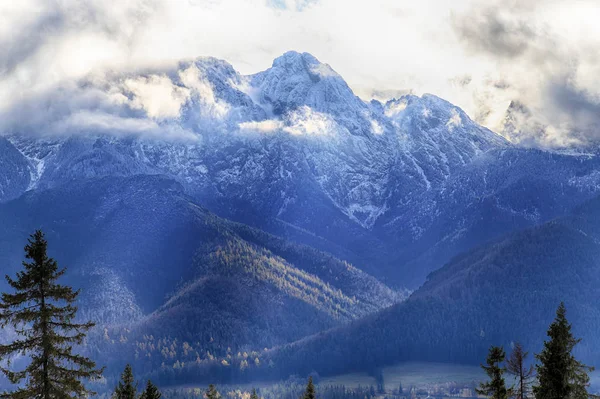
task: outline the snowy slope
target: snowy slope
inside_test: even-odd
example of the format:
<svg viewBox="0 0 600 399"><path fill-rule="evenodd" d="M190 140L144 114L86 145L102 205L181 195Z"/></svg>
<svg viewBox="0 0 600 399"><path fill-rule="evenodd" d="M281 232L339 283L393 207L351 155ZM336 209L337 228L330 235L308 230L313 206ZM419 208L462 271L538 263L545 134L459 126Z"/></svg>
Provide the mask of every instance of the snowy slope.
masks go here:
<svg viewBox="0 0 600 399"><path fill-rule="evenodd" d="M108 82L84 81L70 94L83 109L61 118L76 126L60 135L13 133L3 143L4 165L0 174L0 200L12 199L29 190L57 187L76 180L139 175L165 175L178 181L190 195L215 213L336 254L379 276L381 271L399 285L417 286L427 272L438 267L455 254L497 234L548 220L591 197L598 183L595 156L526 151L509 144L504 138L475 123L459 108L433 95L408 95L382 103L362 101L330 66L305 53L289 52L274 60L271 68L250 76L241 75L227 62L208 57L182 62L172 69L111 77ZM142 133L124 132L121 127L152 125L151 129ZM91 87L97 101L90 103L83 94ZM544 193L534 204L524 198L535 193ZM55 102L68 101L57 92ZM553 192L566 189L568 194L557 196Z"/></svg>
<svg viewBox="0 0 600 399"><path fill-rule="evenodd" d="M25 158L9 141L0 136L0 202L10 200L19 196L28 188L30 181L30 166Z"/></svg>
<svg viewBox="0 0 600 399"><path fill-rule="evenodd" d="M351 221L365 228L371 228L388 209L409 200L416 192L438 186L454 170L482 152L508 145L501 137L475 124L458 108L434 96L408 96L383 104L367 103L356 96L342 78L332 68L306 53L289 52L275 60L269 70L250 76L241 76L226 62L209 57L180 63L177 70L141 76L116 77L109 91L112 99L117 92L132 100L121 107L130 111L135 108L134 121L150 119L166 132L179 131L192 132L194 139L174 140L166 133L164 138L115 135L110 129L101 130L95 125L60 138L11 136L11 141L29 160L32 180L29 188L57 186L72 179L152 173L166 174L176 178L193 194L203 199L234 198L247 202L258 209L270 208L270 215L286 219L286 213L298 213L294 205L301 201L326 201ZM160 85L172 85L180 106L178 110L155 107L144 103L142 88Z"/></svg>
<svg viewBox="0 0 600 399"><path fill-rule="evenodd" d="M306 53L289 52L276 59L268 70L249 76L240 75L228 62L208 57L182 62L172 69L114 76L105 81L88 80L58 93L47 105L76 102L82 109L54 118L71 127L58 135L51 123L37 134L13 132L3 143L4 165L0 174L1 201L12 199L29 190L57 187L76 180L137 175L165 175L179 182L190 196L218 214L333 253L372 273L392 279L395 284L413 287L421 283L427 271L437 268L454 255L498 234L538 223L563 213L594 195L598 183L596 155L561 154L521 149L471 120L461 109L429 93L422 96L406 95L383 103L359 99L335 70ZM538 193L539 199L527 201L525 197ZM88 100L90 87L95 101Z"/></svg>

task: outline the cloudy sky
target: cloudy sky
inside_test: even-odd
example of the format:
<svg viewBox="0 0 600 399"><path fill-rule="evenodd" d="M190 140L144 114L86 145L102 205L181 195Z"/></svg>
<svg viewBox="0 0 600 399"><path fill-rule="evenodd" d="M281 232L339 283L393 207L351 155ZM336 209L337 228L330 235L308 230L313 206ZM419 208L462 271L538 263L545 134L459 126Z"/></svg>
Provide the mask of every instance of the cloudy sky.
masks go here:
<svg viewBox="0 0 600 399"><path fill-rule="evenodd" d="M306 51L329 64L344 77L358 95L385 98L407 92L436 94L460 106L479 122L499 132L508 107L513 102L515 122L523 132L512 138L532 145L557 146L600 138L600 23L600 1L593 0L283 0L20 0L0 2L0 115L14 109L14 104L53 90L64 82L108 71L132 71L173 65L178 60L208 55L228 60L239 72L249 74L266 69L276 57L289 50Z"/></svg>

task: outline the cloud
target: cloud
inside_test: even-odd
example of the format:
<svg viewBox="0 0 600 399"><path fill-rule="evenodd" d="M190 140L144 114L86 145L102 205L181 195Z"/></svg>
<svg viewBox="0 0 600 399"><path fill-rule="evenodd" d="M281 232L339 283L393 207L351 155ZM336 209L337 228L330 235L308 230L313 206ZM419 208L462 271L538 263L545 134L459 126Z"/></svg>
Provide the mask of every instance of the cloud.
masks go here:
<svg viewBox="0 0 600 399"><path fill-rule="evenodd" d="M146 119L130 118L121 117L103 112L82 111L78 111L67 116L66 119L60 121L55 128L60 131L73 129L92 132L99 131L122 131L132 133L140 133L157 130L158 125L150 120Z"/></svg>
<svg viewBox="0 0 600 399"><path fill-rule="evenodd" d="M34 55L44 44L44 35L51 35L56 32L60 31L65 21L64 16L58 12L49 11L37 13L32 12L27 15L21 8L17 9L1 9L5 14L2 22L6 22L0 30L0 52L2 56L0 59L0 72L4 74L12 72L16 67L26 60ZM16 21L21 21L22 25L18 25Z"/></svg>
<svg viewBox="0 0 600 399"><path fill-rule="evenodd" d="M139 77L127 79L124 83L124 86L133 93L134 97L132 104L132 108L143 109L150 118L156 119L175 118L179 117L181 108L190 97L190 92L187 88L176 86L167 76L153 75L149 77Z"/></svg>
<svg viewBox="0 0 600 399"><path fill-rule="evenodd" d="M600 14L600 3L593 1L534 0L527 2L477 2L461 13L452 13L452 28L470 57L479 59L489 71L484 79L472 84L474 105L470 110L477 121L485 123L497 131L502 131L505 127L507 116L511 124L506 134L515 141L534 146L558 146L586 144L600 140L600 87L594 78L600 71L600 58L590 51L600 45L600 29L594 16ZM507 109L505 104L517 103L527 108L528 112L511 116L503 111ZM509 113L516 111L508 107Z"/></svg>
<svg viewBox="0 0 600 399"><path fill-rule="evenodd" d="M464 41L474 52L486 52L495 56L513 58L522 55L536 38L537 34L530 25L532 21L517 15L504 12L500 5L494 7L483 7L477 11L452 18L453 27L460 39Z"/></svg>
<svg viewBox="0 0 600 399"><path fill-rule="evenodd" d="M579 119L583 119L585 123L597 123L600 119L600 100L592 97L591 93L583 90L579 90L565 81L561 81L550 85L550 94L557 109L566 114L571 115Z"/></svg>
<svg viewBox="0 0 600 399"><path fill-rule="evenodd" d="M509 105L515 101L525 104L532 112L519 126L524 130L539 126L552 135L532 132L527 142L542 146L599 139L595 114L599 96L600 57L596 55L600 40L600 4L595 0L530 0L526 1L472 0L414 2L406 0L194 0L125 0L110 3L102 0L25 0L0 3L0 128L54 129L70 115L97 113L98 122L108 113L120 118L144 119L159 126L176 116L195 92L202 101L206 118L216 118L230 112L227 104L219 100L196 70L178 77L167 74L182 60L208 55L227 60L246 75L268 68L274 58L289 50L308 51L334 68L359 94L383 99L403 93L434 93L465 109L475 120L497 131L502 130ZM108 80L85 87L72 82L100 80L107 76L129 76L132 81ZM127 124L131 130L144 131L137 122ZM105 121L95 126L111 126Z"/></svg>
<svg viewBox="0 0 600 399"><path fill-rule="evenodd" d="M338 131L340 128L334 120L329 115L315 111L306 106L302 106L290 112L285 114L282 119L269 119L261 121L251 121L243 122L238 124L240 131L247 132L270 133L280 131L287 133L294 136L331 136L333 131ZM374 132L378 134L382 133L382 129L376 121L372 121L372 127Z"/></svg>
<svg viewBox="0 0 600 399"><path fill-rule="evenodd" d="M295 10L300 11L309 6L317 2L315 0L267 0L267 5L274 8L284 10Z"/></svg>
<svg viewBox="0 0 600 399"><path fill-rule="evenodd" d="M51 90L40 92L12 104L5 111L0 121L0 130L7 133L24 132L40 135L65 135L83 133L108 133L122 135L133 135L178 140L198 140L198 135L178 124L182 106L189 100L191 90L174 84L169 78L163 75L144 75L132 77L110 76L96 77L90 80L67 81L55 86Z"/></svg>
<svg viewBox="0 0 600 399"><path fill-rule="evenodd" d="M212 87L203 73L196 65L193 64L178 73L180 79L183 84L194 91L199 102L201 102L203 106L200 111L204 113L205 116L217 118L224 117L230 110L229 105L225 102L218 99L217 98Z"/></svg>
<svg viewBox="0 0 600 399"><path fill-rule="evenodd" d="M253 121L243 122L238 125L241 131L255 131L265 133L274 132L281 129L284 127L283 121L270 119L269 120L259 121Z"/></svg>
<svg viewBox="0 0 600 399"><path fill-rule="evenodd" d="M567 79L563 79L549 83L547 90L549 100L547 107L549 117L547 130L553 134L552 140L558 143L558 145L587 143L591 139L600 140L600 100L584 89L579 89ZM568 130L568 135L562 134L564 130Z"/></svg>

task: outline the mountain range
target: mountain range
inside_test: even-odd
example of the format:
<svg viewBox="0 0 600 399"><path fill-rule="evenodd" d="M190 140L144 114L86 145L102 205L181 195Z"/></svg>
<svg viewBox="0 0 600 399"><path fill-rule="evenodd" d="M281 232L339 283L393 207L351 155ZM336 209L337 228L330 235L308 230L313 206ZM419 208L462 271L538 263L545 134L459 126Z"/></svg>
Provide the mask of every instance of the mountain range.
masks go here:
<svg viewBox="0 0 600 399"><path fill-rule="evenodd" d="M143 373L161 375L164 381L222 376L233 379L312 372L331 373L373 368L400 360L436 360L479 363L489 343L508 343L514 337L532 344L560 297L572 303L577 321L586 311L595 316L581 325L596 326L593 284L598 276L593 260L596 249L594 217L600 181L600 159L594 151L526 149L477 124L458 107L433 95L407 95L384 102L361 100L335 70L306 53L288 52L275 60L271 68L253 75L241 75L227 62L208 57L182 62L170 68L87 79L64 86L36 103L47 122L0 135L0 261L10 274L18 269L26 236L38 227L46 231L53 257L69 268L68 281L83 289L82 313L99 324L87 347L108 365L111 373L133 357ZM526 327L516 318L535 313L535 328L526 333L498 330L500 321L518 331ZM591 291L575 292L577 281L566 278L573 270L584 277Z"/></svg>

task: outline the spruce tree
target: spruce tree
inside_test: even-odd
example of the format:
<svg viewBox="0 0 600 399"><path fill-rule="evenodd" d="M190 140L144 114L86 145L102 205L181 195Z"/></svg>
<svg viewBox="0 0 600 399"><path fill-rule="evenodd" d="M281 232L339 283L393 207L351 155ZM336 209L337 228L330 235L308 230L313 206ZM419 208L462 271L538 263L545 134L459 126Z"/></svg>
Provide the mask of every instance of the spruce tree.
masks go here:
<svg viewBox="0 0 600 399"><path fill-rule="evenodd" d="M205 394L205 397L208 399L220 399L221 397L220 393L217 390L214 384L210 384Z"/></svg>
<svg viewBox="0 0 600 399"><path fill-rule="evenodd" d="M507 372L511 374L515 377L516 381L515 387L511 389L511 395L516 399L530 399L531 386L534 375L534 367L525 364L528 353L525 351L520 343L516 343L512 351L510 356L507 360L506 365Z"/></svg>
<svg viewBox="0 0 600 399"><path fill-rule="evenodd" d="M251 394L250 399L259 399L259 397L256 391L256 389L253 389Z"/></svg>
<svg viewBox="0 0 600 399"><path fill-rule="evenodd" d="M489 351L486 361L487 365L482 365L482 367L491 380L489 382L481 383L477 391L478 394L487 396L493 399L507 399L508 394L503 376L505 369L500 365L505 359L505 353L503 349L504 348L492 346Z"/></svg>
<svg viewBox="0 0 600 399"><path fill-rule="evenodd" d="M316 394L312 376L310 376L308 380L307 386L304 394L302 399L316 399Z"/></svg>
<svg viewBox="0 0 600 399"><path fill-rule="evenodd" d="M131 365L127 364L122 374L121 375L121 379L116 387L112 397L114 399L136 399L137 393L137 385L135 382L133 374Z"/></svg>
<svg viewBox="0 0 600 399"><path fill-rule="evenodd" d="M543 351L536 356L540 364L536 366L538 377L538 385L533 387L534 394L536 399L585 399L589 397L587 390L589 383L588 373L592 368L584 365L573 357L572 350L581 340L575 338L571 331L571 324L567 321L565 304L561 303L556 312L556 316L547 333L549 340L544 342Z"/></svg>
<svg viewBox="0 0 600 399"><path fill-rule="evenodd" d="M146 386L146 387L140 398L141 399L160 399L162 396L156 385L155 385L149 380L148 379Z"/></svg>
<svg viewBox="0 0 600 399"><path fill-rule="evenodd" d="M83 397L94 393L86 389L82 380L100 378L102 373L90 359L73 352L73 346L82 344L88 330L93 327L93 323L80 324L73 322L77 313L77 308L74 303L80 293L67 286L58 284L57 280L64 275L66 269L59 269L56 261L47 255L47 242L40 230L31 235L25 248L25 256L27 260L22 263L24 270L17 273L16 280L6 275L6 280L15 293L2 293L0 307L0 323L2 327L13 326L20 338L7 345L0 345L0 358L6 359L16 354L26 354L30 361L29 365L21 371L12 371L8 368L0 368L12 384L25 383L17 390L0 395L6 398L37 398L41 399Z"/></svg>

